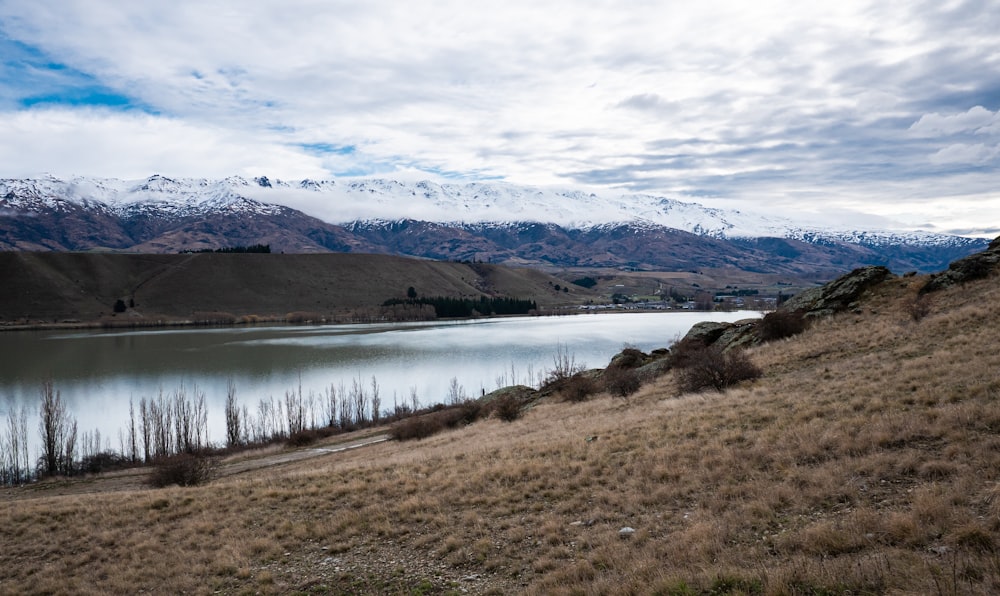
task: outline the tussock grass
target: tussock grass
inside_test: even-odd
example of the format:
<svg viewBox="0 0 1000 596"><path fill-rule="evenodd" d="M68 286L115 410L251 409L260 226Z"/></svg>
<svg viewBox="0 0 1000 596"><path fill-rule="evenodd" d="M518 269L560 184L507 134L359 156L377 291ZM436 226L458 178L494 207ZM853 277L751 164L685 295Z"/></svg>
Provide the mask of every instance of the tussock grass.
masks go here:
<svg viewBox="0 0 1000 596"><path fill-rule="evenodd" d="M861 305L861 311L815 322L802 334L753 349L748 355L764 376L720 393L681 394L669 375L646 384L626 401L600 393L583 402L541 402L510 423L492 417L412 442L390 442L216 480L206 486L27 498L6 490L0 500L0 583L5 590L63 593L130 592L250 593L259 592L444 593L462 588L474 593L578 594L639 593L684 594L988 594L1000 591L1000 289L988 279L933 295L926 315L915 321L908 310L920 277L887 281ZM618 534L624 525L637 530L627 539Z"/></svg>

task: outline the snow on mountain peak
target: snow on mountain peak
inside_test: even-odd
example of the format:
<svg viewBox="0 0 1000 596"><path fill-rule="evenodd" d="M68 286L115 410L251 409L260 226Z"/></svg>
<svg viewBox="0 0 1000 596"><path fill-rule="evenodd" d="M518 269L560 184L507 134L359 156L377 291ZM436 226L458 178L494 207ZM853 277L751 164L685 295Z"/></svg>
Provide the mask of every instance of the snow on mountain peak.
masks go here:
<svg viewBox="0 0 1000 596"><path fill-rule="evenodd" d="M520 186L504 182L440 183L427 180L411 182L385 178L286 181L261 175L251 179L235 175L221 180L173 178L157 174L143 180L126 180L77 177L67 181L50 176L34 179L0 180L0 198L12 196L21 201L43 201L51 207L62 200L89 206L100 204L120 212L158 211L175 216L219 211L231 214L273 214L288 206L331 223L342 224L364 220L396 221L406 219L452 224L527 222L554 224L571 229L587 229L608 224L657 225L722 239L731 238L780 237L804 240L834 239L876 246L882 243L948 244L961 240L957 237L924 232L833 229L819 225L797 223L782 217L708 207L667 197L647 194L598 194L577 190Z"/></svg>

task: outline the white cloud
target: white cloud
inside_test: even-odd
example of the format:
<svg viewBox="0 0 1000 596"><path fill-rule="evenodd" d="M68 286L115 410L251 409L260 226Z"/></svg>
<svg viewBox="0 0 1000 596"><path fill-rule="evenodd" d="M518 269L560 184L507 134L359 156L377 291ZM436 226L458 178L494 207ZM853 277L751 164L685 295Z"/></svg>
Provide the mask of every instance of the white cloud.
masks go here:
<svg viewBox="0 0 1000 596"><path fill-rule="evenodd" d="M0 161L7 176L30 175L48 171L59 173L128 178L143 178L153 173L197 177L222 177L233 174L258 175L277 169L301 177L321 177L326 173L318 159L307 157L272 140L228 129L213 129L206 126L195 126L181 121L139 113L119 113L102 110L47 109L0 115Z"/></svg>
<svg viewBox="0 0 1000 596"><path fill-rule="evenodd" d="M981 144L953 144L945 147L931 155L929 159L932 163L939 164L955 164L978 165L986 164L996 158L1000 151L1000 147Z"/></svg>
<svg viewBox="0 0 1000 596"><path fill-rule="evenodd" d="M130 111L100 111L78 106L24 108L17 100L37 93L40 77L0 80L0 156L5 170L143 177L153 172L194 177L258 172L281 178L326 177L338 173L425 171L473 179L500 177L517 183L590 185L665 193L685 192L764 204L823 193L829 206L846 206L859 194L890 204L923 197L927 189L942 189L939 198L982 193L982 174L936 173L928 164L941 168L966 161L988 167L1000 125L1000 69L993 57L1000 42L1000 11L855 0L834 3L707 1L695 3L640 1L624 4L597 0L512 1L486 4L457 1L184 0L0 2L0 34L38 51L40 65L54 61L79 74L66 84L87 80L134 100ZM351 151L315 151L302 146L354 147Z"/></svg>
<svg viewBox="0 0 1000 596"><path fill-rule="evenodd" d="M919 120L910 126L909 130L916 135L931 137L944 136L967 132L980 133L1000 132L1000 112L992 112L981 106L976 106L965 112L950 114L931 113L921 116Z"/></svg>

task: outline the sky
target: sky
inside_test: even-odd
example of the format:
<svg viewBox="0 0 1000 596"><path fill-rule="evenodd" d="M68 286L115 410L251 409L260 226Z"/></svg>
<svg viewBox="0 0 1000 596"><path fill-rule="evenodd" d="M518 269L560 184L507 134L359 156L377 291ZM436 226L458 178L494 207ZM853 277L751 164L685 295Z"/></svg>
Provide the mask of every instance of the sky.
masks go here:
<svg viewBox="0 0 1000 596"><path fill-rule="evenodd" d="M494 181L621 193L649 193L710 205L826 220L992 237L1000 234L1000 11L995 0L766 1L514 0L491 2L404 0L45 0L0 0L0 177L80 175L137 179L157 174L180 177L266 176L285 179L367 176L444 181Z"/></svg>

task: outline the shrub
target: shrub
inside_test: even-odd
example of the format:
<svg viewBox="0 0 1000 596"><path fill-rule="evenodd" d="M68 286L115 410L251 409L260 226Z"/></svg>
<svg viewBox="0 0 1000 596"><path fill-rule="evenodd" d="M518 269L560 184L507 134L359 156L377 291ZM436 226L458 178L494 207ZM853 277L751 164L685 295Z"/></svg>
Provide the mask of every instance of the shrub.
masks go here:
<svg viewBox="0 0 1000 596"><path fill-rule="evenodd" d="M565 380L559 390L560 395L567 401L574 402L579 402L584 401L592 395L599 391L597 384L592 377L582 374L577 374L570 378Z"/></svg>
<svg viewBox="0 0 1000 596"><path fill-rule="evenodd" d="M285 314L285 322L289 324L309 324L326 322L324 318L321 314L314 312L300 311L296 311Z"/></svg>
<svg viewBox="0 0 1000 596"><path fill-rule="evenodd" d="M439 413L429 413L408 418L394 424L390 428L389 433L390 437L397 441L416 440L422 439L433 435L442 431L445 427Z"/></svg>
<svg viewBox="0 0 1000 596"><path fill-rule="evenodd" d="M689 349L685 354L683 365L674 369L675 376L680 392L698 392L706 389L723 390L745 380L752 380L762 376L762 371L749 358L745 352L736 350L725 352L715 347L704 347L699 350Z"/></svg>
<svg viewBox="0 0 1000 596"><path fill-rule="evenodd" d="M470 424L478 420L483 414L483 405L481 401L467 399L457 407L458 415L456 420L447 426L452 427L462 424L463 425Z"/></svg>
<svg viewBox="0 0 1000 596"><path fill-rule="evenodd" d="M641 380L637 371L629 368L609 367L605 372L603 377L605 389L612 395L617 397L626 398L638 391L641 386Z"/></svg>
<svg viewBox="0 0 1000 596"><path fill-rule="evenodd" d="M584 366L576 364L575 359L575 355L569 353L566 347L559 345L557 348L557 353L553 358L553 368L547 374L542 384L543 389L560 389L568 380L584 370Z"/></svg>
<svg viewBox="0 0 1000 596"><path fill-rule="evenodd" d="M793 336L801 333L807 328L807 320L802 311L776 310L765 315L757 325L757 336L762 341L771 341Z"/></svg>
<svg viewBox="0 0 1000 596"><path fill-rule="evenodd" d="M126 468L135 464L126 457L113 451L103 451L83 458L80 463L79 470L84 473L93 474Z"/></svg>
<svg viewBox="0 0 1000 596"><path fill-rule="evenodd" d="M492 410L498 418L506 422L512 422L520 418L522 413L520 400L512 395L506 395L495 400L492 404Z"/></svg>
<svg viewBox="0 0 1000 596"><path fill-rule="evenodd" d="M915 322L919 322L930 313L930 305L928 300L923 296L918 296L907 305L907 310L911 318Z"/></svg>
<svg viewBox="0 0 1000 596"><path fill-rule="evenodd" d="M217 464L215 459L207 456L184 453L161 458L155 461L153 465L153 471L148 482L155 487L160 488L172 485L185 486L194 486L202 484L210 480L214 474Z"/></svg>
<svg viewBox="0 0 1000 596"><path fill-rule="evenodd" d="M323 438L333 435L334 429L328 427L324 429L304 429L291 434L286 441L287 445L293 447L300 447L310 445Z"/></svg>

